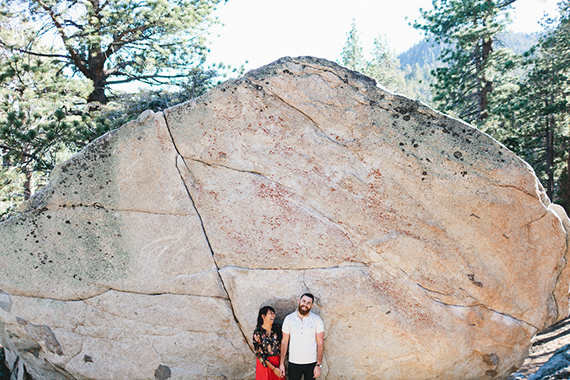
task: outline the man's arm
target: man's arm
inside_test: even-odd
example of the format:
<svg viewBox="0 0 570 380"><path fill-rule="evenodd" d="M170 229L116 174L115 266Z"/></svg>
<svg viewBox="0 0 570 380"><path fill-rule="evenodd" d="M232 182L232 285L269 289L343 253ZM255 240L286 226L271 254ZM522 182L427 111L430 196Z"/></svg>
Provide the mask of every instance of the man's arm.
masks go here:
<svg viewBox="0 0 570 380"><path fill-rule="evenodd" d="M322 364L323 355L324 347L324 332L320 332L316 334L317 348L317 364L320 365ZM315 366L314 373L314 377L317 378L321 373L321 369L319 366Z"/></svg>
<svg viewBox="0 0 570 380"><path fill-rule="evenodd" d="M290 334L282 332L281 352L280 359L280 364L279 368L284 376L285 373L285 367L284 363L286 354L287 352Z"/></svg>

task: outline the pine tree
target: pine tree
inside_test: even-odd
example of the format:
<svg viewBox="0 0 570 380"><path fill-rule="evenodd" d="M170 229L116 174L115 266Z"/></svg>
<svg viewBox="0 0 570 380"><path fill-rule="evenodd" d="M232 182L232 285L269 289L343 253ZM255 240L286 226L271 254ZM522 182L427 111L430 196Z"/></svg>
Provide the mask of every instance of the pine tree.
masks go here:
<svg viewBox="0 0 570 380"><path fill-rule="evenodd" d="M360 45L358 32L356 26L355 20L352 21L351 29L348 34L341 56L342 60L342 65L352 70L362 72L366 69L367 63L364 55L362 46Z"/></svg>
<svg viewBox="0 0 570 380"><path fill-rule="evenodd" d="M0 191L0 201L7 201L13 205L29 198L37 185L34 181L43 178L62 158L66 145L74 138L80 119L73 114L73 106L78 102L83 104L82 99L86 94L87 87L63 75L62 65L45 58L35 57L15 51L0 48L0 149L2 165L0 169L0 181L3 185ZM21 38L27 33L23 25L3 23L0 33L5 41ZM50 53L48 49L37 46L38 50ZM0 214L8 211L2 207Z"/></svg>
<svg viewBox="0 0 570 380"><path fill-rule="evenodd" d="M150 84L170 83L171 79L184 77L187 71L199 67L204 63L207 50L205 39L209 28L215 20L210 15L221 0L150 0L141 2L130 0L93 0L87 1L65 0L0 0L0 12L8 14L14 20L24 21L31 17L37 26L37 37L51 32L62 47L61 51L47 53L29 46L30 40L15 46L0 38L0 43L5 47L35 56L57 59L67 67L82 75L92 83L93 88L88 97L89 101L105 104L108 99L105 91L109 85L138 81Z"/></svg>
<svg viewBox="0 0 570 380"><path fill-rule="evenodd" d="M347 35L347 39L341 55L342 59L342 65L352 70L358 71L376 80L378 84L392 91L401 91L404 87L404 79L403 74L399 68L400 64L389 44L387 37L383 34L375 38L371 54L371 60L367 59L360 44L358 33L354 19L351 28Z"/></svg>
<svg viewBox="0 0 570 380"><path fill-rule="evenodd" d="M404 76L400 68L400 62L396 57L395 52L391 48L388 40L385 35L381 35L374 39L374 43L372 53L372 58L367 64L364 73L372 78L376 79L377 83L386 88L392 91L401 92L404 90L405 84Z"/></svg>
<svg viewBox="0 0 570 380"><path fill-rule="evenodd" d="M569 113L570 79L570 0L565 0L560 3L561 17L557 26L542 38L537 45L526 54L525 65L530 68L528 74L519 82L517 91L505 101L499 109L502 116L500 127L488 131L531 164L550 198L566 207L570 206L570 186L568 172L570 156L570 117Z"/></svg>
<svg viewBox="0 0 570 380"><path fill-rule="evenodd" d="M513 54L505 49L497 49L496 44L497 36L503 31L508 19L506 12L516 0L443 0L433 1L434 9L430 11L421 10L423 22L415 22L414 27L425 31L426 38L432 38L444 48L439 59L444 65L435 70L436 82L433 87L434 93L434 100L440 110L450 113L469 122L474 122L480 125L487 119L492 111L492 93L504 83L501 79L512 67Z"/></svg>

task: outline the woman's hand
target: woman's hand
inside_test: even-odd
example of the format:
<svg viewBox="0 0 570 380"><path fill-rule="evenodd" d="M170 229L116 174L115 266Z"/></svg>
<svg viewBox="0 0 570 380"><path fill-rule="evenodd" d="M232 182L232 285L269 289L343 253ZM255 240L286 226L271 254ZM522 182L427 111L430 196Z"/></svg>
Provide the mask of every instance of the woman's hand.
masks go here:
<svg viewBox="0 0 570 380"><path fill-rule="evenodd" d="M283 378L284 376L282 372L278 367L274 367L273 372L274 370L274 372L278 377Z"/></svg>

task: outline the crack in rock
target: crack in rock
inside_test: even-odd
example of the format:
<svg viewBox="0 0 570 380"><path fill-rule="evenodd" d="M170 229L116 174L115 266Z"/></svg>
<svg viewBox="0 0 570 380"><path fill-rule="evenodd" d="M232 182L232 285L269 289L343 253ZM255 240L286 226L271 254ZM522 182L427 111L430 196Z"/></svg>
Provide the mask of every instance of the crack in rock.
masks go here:
<svg viewBox="0 0 570 380"><path fill-rule="evenodd" d="M190 201L198 217L204 237L205 238L212 257L213 262L216 267L216 273L218 274L218 278L224 291L227 296L227 298L232 315L238 327L247 346L253 351L253 347L251 347L241 324L237 318L234 307L225 283L224 282L222 277L219 272L220 269L216 261L214 252L213 250L200 213L195 203L189 188L185 182L180 168L178 167L178 159L175 164L177 170L180 176L180 178L185 188ZM163 113L164 120L174 148L184 163L183 158L176 144L168 123L168 120L165 114ZM185 168L190 171L188 167Z"/></svg>

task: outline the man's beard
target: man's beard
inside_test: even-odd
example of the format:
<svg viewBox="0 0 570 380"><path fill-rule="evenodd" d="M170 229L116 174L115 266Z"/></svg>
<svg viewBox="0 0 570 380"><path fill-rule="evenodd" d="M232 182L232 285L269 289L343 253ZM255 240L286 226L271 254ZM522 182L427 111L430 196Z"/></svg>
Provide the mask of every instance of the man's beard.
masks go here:
<svg viewBox="0 0 570 380"><path fill-rule="evenodd" d="M300 304L298 307L298 311L301 315L305 316L309 314L310 310L307 308L302 308L302 307Z"/></svg>

